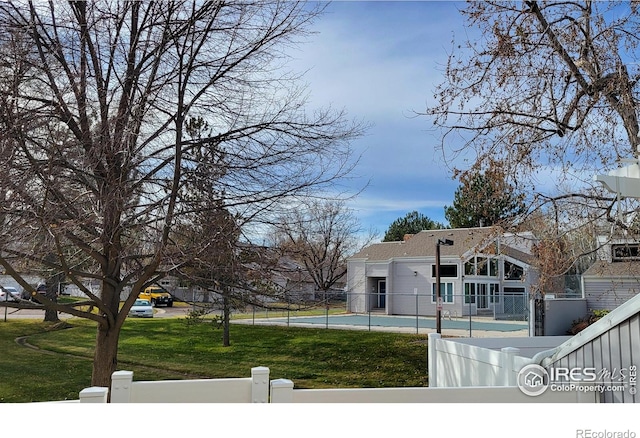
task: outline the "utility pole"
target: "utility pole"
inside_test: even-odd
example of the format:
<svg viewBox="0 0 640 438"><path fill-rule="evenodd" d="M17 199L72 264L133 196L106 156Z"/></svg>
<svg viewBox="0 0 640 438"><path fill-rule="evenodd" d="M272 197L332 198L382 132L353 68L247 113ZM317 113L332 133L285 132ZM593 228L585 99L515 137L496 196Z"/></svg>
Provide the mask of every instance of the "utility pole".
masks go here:
<svg viewBox="0 0 640 438"><path fill-rule="evenodd" d="M442 300L441 291L440 268L440 245L450 246L454 244L453 240L447 239L438 239L436 246L436 303L437 307L436 320L436 332L441 335Z"/></svg>

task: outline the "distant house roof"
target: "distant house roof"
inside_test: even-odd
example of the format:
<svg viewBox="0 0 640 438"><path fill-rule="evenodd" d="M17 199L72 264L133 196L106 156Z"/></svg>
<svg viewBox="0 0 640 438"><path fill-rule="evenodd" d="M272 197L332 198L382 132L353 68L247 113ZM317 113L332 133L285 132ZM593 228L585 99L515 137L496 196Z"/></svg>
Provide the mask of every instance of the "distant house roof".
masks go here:
<svg viewBox="0 0 640 438"><path fill-rule="evenodd" d="M481 228L465 228L434 230L425 230L413 235L406 235L405 240L396 242L384 242L371 245L354 254L350 259L365 259L369 261L386 261L394 258L417 257L435 257L438 239L448 239L454 242L452 246L440 245L440 254L444 257L463 257L467 254L480 252L490 246L490 250L485 252L498 252L497 248L493 246L497 237L501 235L499 231L491 227L483 227ZM505 244L501 244L499 253L527 262L531 259L531 255Z"/></svg>
<svg viewBox="0 0 640 438"><path fill-rule="evenodd" d="M640 261L618 262L597 261L582 274L583 277L640 277Z"/></svg>

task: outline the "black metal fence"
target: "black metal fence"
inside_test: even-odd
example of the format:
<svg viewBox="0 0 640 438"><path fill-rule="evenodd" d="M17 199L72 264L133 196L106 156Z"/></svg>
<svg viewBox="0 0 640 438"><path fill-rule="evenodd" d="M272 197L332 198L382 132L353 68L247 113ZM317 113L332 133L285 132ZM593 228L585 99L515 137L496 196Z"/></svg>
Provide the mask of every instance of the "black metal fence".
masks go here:
<svg viewBox="0 0 640 438"><path fill-rule="evenodd" d="M420 294L387 294L383 299L382 294L366 294L344 293L342 297L334 297L329 301L320 301L313 303L274 303L248 307L236 310L236 316L244 319L243 323L258 324L275 324L291 326L306 326L320 328L348 328L352 329L398 331L423 333L436 328L438 306L432 296ZM464 336L474 336L475 331L492 331L499 332L528 330L529 301L527 295L503 295L487 303L487 307L483 309L484 299L480 300L480 306L468 297L457 295L446 297L449 302L443 302L440 314L440 320L443 331ZM386 307L377 307L376 304L384 304Z"/></svg>

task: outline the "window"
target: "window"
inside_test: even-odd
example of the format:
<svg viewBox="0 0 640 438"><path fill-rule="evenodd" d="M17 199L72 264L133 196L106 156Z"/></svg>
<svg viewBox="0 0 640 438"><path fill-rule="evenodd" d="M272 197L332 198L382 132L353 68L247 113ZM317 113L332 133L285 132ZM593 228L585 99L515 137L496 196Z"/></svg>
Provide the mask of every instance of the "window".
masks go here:
<svg viewBox="0 0 640 438"><path fill-rule="evenodd" d="M524 276L524 268L520 266L505 260L504 265L504 280L522 280Z"/></svg>
<svg viewBox="0 0 640 438"><path fill-rule="evenodd" d="M488 275L488 271L487 258L483 257L477 257L476 261L477 267L477 275L482 276L486 276Z"/></svg>
<svg viewBox="0 0 640 438"><path fill-rule="evenodd" d="M183 279L179 279L178 287L181 288L187 288L190 286L190 282L187 280Z"/></svg>
<svg viewBox="0 0 640 438"><path fill-rule="evenodd" d="M486 302L487 289L489 294L489 303L496 304L500 303L500 285L497 283L486 283L465 283L464 287L465 291L465 304L475 304L478 295L480 295L484 301L482 302Z"/></svg>
<svg viewBox="0 0 640 438"><path fill-rule="evenodd" d="M466 283L465 286L465 304L475 303L475 295L476 291L475 287L475 283Z"/></svg>
<svg viewBox="0 0 640 438"><path fill-rule="evenodd" d="M498 259L494 257L477 256L470 259L465 263L464 268L466 276L487 276L498 277Z"/></svg>
<svg viewBox="0 0 640 438"><path fill-rule="evenodd" d="M496 277L500 276L499 275L498 268L498 259L496 258L490 258L489 261L489 276Z"/></svg>
<svg viewBox="0 0 640 438"><path fill-rule="evenodd" d="M454 284L451 282L440 282L440 290L441 290L440 294L443 303L454 303ZM432 285L432 304L437 302L436 284L434 282Z"/></svg>
<svg viewBox="0 0 640 438"><path fill-rule="evenodd" d="M500 303L500 288L499 284L489 284L490 303L495 304L496 304Z"/></svg>
<svg viewBox="0 0 640 438"><path fill-rule="evenodd" d="M466 262L465 263L465 275L468 276L476 276L476 272L475 259L473 258Z"/></svg>
<svg viewBox="0 0 640 438"><path fill-rule="evenodd" d="M440 277L451 278L458 278L458 265L454 264L440 264ZM435 263L432 267L432 278L436 278L436 266Z"/></svg>
<svg viewBox="0 0 640 438"><path fill-rule="evenodd" d="M611 245L612 253L612 261L633 260L640 260L640 246L637 244L620 244L616 245Z"/></svg>

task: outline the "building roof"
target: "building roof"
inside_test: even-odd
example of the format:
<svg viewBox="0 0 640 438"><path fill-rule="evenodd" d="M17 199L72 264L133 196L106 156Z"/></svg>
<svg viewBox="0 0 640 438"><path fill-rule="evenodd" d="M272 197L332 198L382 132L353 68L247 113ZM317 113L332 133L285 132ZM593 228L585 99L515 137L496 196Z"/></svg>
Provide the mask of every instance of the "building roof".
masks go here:
<svg viewBox="0 0 640 438"><path fill-rule="evenodd" d="M502 245L500 251L501 254L506 255L512 258L520 261L525 262L530 265L532 264L535 257L531 254L527 253L511 247L507 245Z"/></svg>
<svg viewBox="0 0 640 438"><path fill-rule="evenodd" d="M405 241L393 242L384 242L371 245L354 254L350 259L366 259L370 261L387 261L394 258L421 257L435 257L437 243L439 239L443 240L448 239L454 241L452 246L440 245L440 251L441 257L458 257L462 258L469 253L477 253L494 244L496 238L501 234L497 229L490 227L468 228L433 230L425 230L413 235L405 236ZM500 252L522 261L528 261L531 256L527 253L501 243ZM499 252L493 245L489 252Z"/></svg>
<svg viewBox="0 0 640 438"><path fill-rule="evenodd" d="M640 261L618 262L597 261L586 270L582 275L584 277L640 277Z"/></svg>

